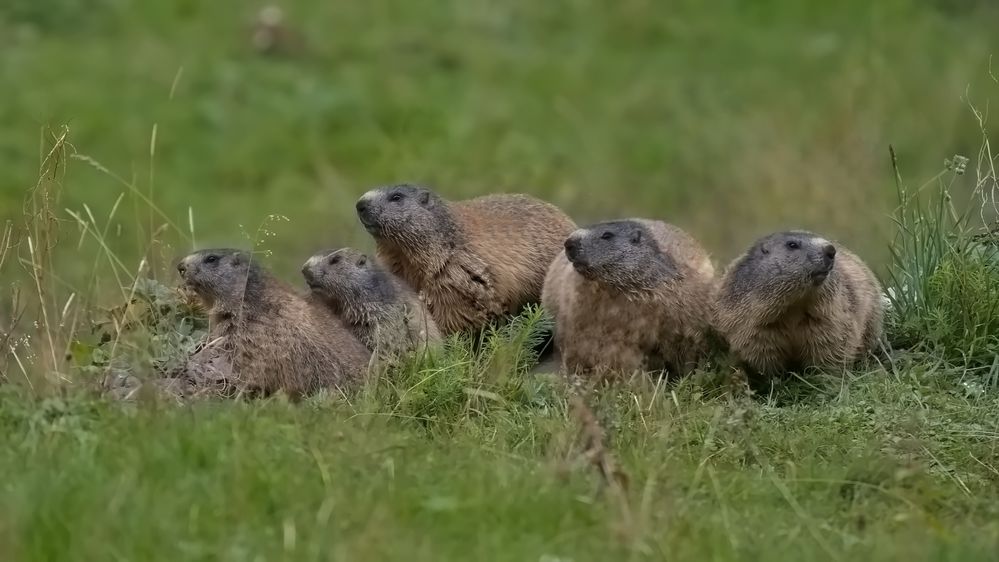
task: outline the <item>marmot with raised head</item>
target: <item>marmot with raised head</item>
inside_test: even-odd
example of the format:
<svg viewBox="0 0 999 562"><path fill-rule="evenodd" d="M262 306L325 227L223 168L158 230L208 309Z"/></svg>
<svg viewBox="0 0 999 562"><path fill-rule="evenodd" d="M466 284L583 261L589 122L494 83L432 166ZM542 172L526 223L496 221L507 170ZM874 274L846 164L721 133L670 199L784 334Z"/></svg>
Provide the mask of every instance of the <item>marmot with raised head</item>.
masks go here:
<svg viewBox="0 0 999 562"><path fill-rule="evenodd" d="M805 231L787 231L769 235L759 240L744 254L731 263L722 280L717 306L716 325L749 375L772 375L813 366L845 366L853 363L877 347L881 337L883 309L880 286L872 271L854 254L813 233Z"/></svg>
<svg viewBox="0 0 999 562"><path fill-rule="evenodd" d="M353 332L370 350L387 359L395 359L406 353L425 350L441 340L440 332L420 298L410 287L367 256L351 248L321 251L308 259L302 270L305 281L314 294L327 304L346 322Z"/></svg>
<svg viewBox="0 0 999 562"><path fill-rule="evenodd" d="M361 378L368 364L370 353L329 308L317 300L296 293L291 287L274 277L247 252L233 249L210 249L191 253L180 262L178 269L187 287L195 293L209 311L210 338L219 339L237 389L267 395L282 390L294 399L323 388L348 386Z"/></svg>
<svg viewBox="0 0 999 562"><path fill-rule="evenodd" d="M494 320L519 313L524 306L539 301L547 268L575 226L572 220L555 206L526 195L491 195L458 202L447 201L424 187L404 184L368 191L357 201L356 208L361 222L376 241L378 256L391 272L401 277L423 296L434 319L443 333L481 330Z"/></svg>
<svg viewBox="0 0 999 562"><path fill-rule="evenodd" d="M596 224L573 232L564 243L564 251L555 258L546 277L542 302L555 321L555 343L562 357L562 366L567 373L630 374L639 371L668 371L675 374L685 374L695 366L705 353L710 327L714 285L714 268L707 253L696 240L680 228L663 222L641 219L629 219Z"/></svg>

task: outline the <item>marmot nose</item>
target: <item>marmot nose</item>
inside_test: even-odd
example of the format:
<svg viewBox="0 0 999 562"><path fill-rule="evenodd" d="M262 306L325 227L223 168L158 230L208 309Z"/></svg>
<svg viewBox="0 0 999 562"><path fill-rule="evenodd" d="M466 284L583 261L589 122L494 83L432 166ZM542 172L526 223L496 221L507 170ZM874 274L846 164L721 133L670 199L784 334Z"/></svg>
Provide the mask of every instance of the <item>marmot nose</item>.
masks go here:
<svg viewBox="0 0 999 562"><path fill-rule="evenodd" d="M178 273L182 276L186 273L187 267L183 261L179 263L178 263L177 267Z"/></svg>
<svg viewBox="0 0 999 562"><path fill-rule="evenodd" d="M364 198L362 198L357 201L355 206L358 213L362 215L366 212L369 206L369 202Z"/></svg>
<svg viewBox="0 0 999 562"><path fill-rule="evenodd" d="M579 239L571 237L564 242L564 246L567 257L571 260L575 259L578 257L580 246Z"/></svg>
<svg viewBox="0 0 999 562"><path fill-rule="evenodd" d="M830 271L833 267L835 262L836 248L831 244L827 244L821 248L821 259L823 270Z"/></svg>

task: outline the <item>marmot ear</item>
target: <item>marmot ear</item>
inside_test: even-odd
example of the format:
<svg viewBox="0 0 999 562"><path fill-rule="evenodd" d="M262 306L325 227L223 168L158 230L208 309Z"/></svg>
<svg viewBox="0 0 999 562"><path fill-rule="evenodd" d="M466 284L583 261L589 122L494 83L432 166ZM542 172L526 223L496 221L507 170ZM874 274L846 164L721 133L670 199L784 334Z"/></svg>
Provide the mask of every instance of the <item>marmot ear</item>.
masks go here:
<svg viewBox="0 0 999 562"><path fill-rule="evenodd" d="M358 258L357 262L357 266L360 267L364 266L367 262L367 256L363 254Z"/></svg>
<svg viewBox="0 0 999 562"><path fill-rule="evenodd" d="M422 190L419 192L418 199L419 203L423 206L428 206L431 199L429 190Z"/></svg>
<svg viewBox="0 0 999 562"><path fill-rule="evenodd" d="M631 243L636 244L642 241L642 234L641 230L636 229L632 233L630 237L630 239Z"/></svg>

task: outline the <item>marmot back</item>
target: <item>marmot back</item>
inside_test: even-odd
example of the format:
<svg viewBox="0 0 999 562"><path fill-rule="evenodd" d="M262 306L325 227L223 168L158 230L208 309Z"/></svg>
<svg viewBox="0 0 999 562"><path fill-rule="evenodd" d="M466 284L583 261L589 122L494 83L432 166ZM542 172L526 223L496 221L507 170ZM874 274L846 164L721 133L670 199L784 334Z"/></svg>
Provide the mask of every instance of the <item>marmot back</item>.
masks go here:
<svg viewBox="0 0 999 562"><path fill-rule="evenodd" d="M405 354L428 349L426 346L440 343L441 335L434 321L416 293L402 281L363 254L351 248L325 250L314 255L303 266L302 273L313 294L329 305L348 325L359 339L372 351L384 359L393 360Z"/></svg>
<svg viewBox="0 0 999 562"><path fill-rule="evenodd" d="M220 338L237 389L266 395L282 390L296 398L326 387L343 387L357 382L366 370L370 354L364 346L324 304L298 294L269 273L246 252L230 249L212 249L193 253L182 259L178 269L187 286L198 295L210 312L210 338Z"/></svg>
<svg viewBox="0 0 999 562"><path fill-rule="evenodd" d="M775 375L784 371L816 366L848 366L875 349L881 338L883 310L880 286L875 276L859 257L813 233L805 231L788 231L773 234L759 240L728 267L722 282L717 307L716 326L728 341L732 350L752 375Z"/></svg>
<svg viewBox="0 0 999 562"><path fill-rule="evenodd" d="M574 232L564 243L565 250L552 263L545 282L542 306L555 318L555 340L562 357L563 369L569 373L628 374L638 371L667 371L683 375L696 366L706 352L714 289L713 270L709 256L695 239L677 227L663 222L640 219L630 219L596 224Z"/></svg>
<svg viewBox="0 0 999 562"><path fill-rule="evenodd" d="M446 334L463 331L478 331L491 322L519 312L525 305L539 302L546 269L576 225L555 206L526 195L493 195L450 203L422 186L398 185L369 191L356 203L359 219L376 240L378 256L390 271L404 279L426 299L426 304L441 330Z"/></svg>

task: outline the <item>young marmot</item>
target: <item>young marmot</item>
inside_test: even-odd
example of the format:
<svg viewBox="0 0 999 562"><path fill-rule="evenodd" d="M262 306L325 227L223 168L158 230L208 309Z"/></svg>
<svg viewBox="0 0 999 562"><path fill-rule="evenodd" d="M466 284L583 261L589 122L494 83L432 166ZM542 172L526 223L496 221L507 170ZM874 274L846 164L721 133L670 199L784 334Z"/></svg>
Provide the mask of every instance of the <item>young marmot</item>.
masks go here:
<svg viewBox="0 0 999 562"><path fill-rule="evenodd" d="M378 256L387 268L422 294L432 315L442 332L478 331L494 320L518 313L526 305L539 301L547 267L561 248L566 236L576 228L571 219L553 205L525 195L493 195L450 203L423 186L397 185L369 191L356 204L359 219L376 241Z"/></svg>
<svg viewBox="0 0 999 562"><path fill-rule="evenodd" d="M789 231L772 234L759 240L744 254L733 261L724 275L718 299L716 325L750 375L775 375L787 370L796 370L812 366L851 364L877 347L881 336L883 313L880 286L874 274L857 256L817 235L807 231Z"/></svg>
<svg viewBox="0 0 999 562"><path fill-rule="evenodd" d="M370 353L333 312L320 302L300 295L268 272L247 252L231 249L211 249L191 253L180 262L178 269L185 283L198 297L209 311L211 338L220 340L237 389L267 395L282 389L296 399L321 388L350 385L361 377L368 364Z"/></svg>
<svg viewBox="0 0 999 562"><path fill-rule="evenodd" d="M426 349L428 344L438 343L441 338L440 332L423 303L411 288L365 255L353 249L344 248L337 250L328 250L317 253L306 262L302 270L303 276L313 293L330 306L348 325L359 339L380 356L388 358L396 358L403 354Z"/></svg>
<svg viewBox="0 0 999 562"><path fill-rule="evenodd" d="M667 371L682 375L694 367L706 351L706 339L710 328L714 269L706 252L695 239L676 226L653 220L629 219L601 223L573 232L563 245L565 249L552 263L546 278L542 304L555 319L555 341L562 358L562 366L567 373L628 374L638 371Z"/></svg>

